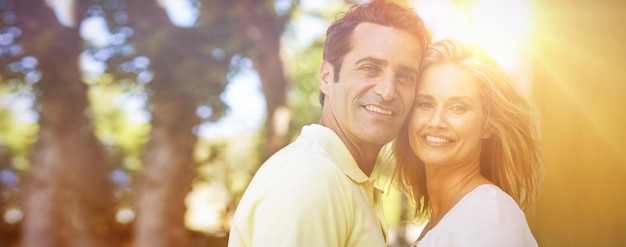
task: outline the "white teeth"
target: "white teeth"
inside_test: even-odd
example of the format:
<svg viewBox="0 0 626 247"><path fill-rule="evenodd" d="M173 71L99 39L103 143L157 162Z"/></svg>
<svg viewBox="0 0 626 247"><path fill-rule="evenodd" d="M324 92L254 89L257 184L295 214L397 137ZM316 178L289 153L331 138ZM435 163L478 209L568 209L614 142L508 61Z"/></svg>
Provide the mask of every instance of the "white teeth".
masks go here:
<svg viewBox="0 0 626 247"><path fill-rule="evenodd" d="M442 138L440 137L426 136L426 140L430 142L439 143L448 143L451 141L448 139Z"/></svg>
<svg viewBox="0 0 626 247"><path fill-rule="evenodd" d="M371 105L367 105L365 108L370 111L371 111L382 114L387 115L392 115L393 112L389 110L385 110L375 106Z"/></svg>

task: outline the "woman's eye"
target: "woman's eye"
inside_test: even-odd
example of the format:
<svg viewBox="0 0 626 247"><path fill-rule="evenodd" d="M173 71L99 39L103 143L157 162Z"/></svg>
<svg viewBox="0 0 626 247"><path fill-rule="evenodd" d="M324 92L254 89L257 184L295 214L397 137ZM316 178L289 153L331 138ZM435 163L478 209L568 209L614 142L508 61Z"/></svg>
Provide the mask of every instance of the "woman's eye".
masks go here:
<svg viewBox="0 0 626 247"><path fill-rule="evenodd" d="M418 102L417 104L417 108L424 110L430 109L433 108L433 104L429 102Z"/></svg>
<svg viewBox="0 0 626 247"><path fill-rule="evenodd" d="M458 114L467 112L467 108L465 106L461 105L457 105L450 108L451 113L452 112Z"/></svg>

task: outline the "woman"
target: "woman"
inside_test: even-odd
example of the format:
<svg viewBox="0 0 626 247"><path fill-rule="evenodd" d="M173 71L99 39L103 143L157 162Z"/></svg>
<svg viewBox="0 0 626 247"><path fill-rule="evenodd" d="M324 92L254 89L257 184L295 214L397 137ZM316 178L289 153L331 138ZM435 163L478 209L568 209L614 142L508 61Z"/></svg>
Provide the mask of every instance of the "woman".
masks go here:
<svg viewBox="0 0 626 247"><path fill-rule="evenodd" d="M526 222L524 212L530 209L538 194L537 189L542 177L543 158L539 141L537 115L528 102L513 85L498 64L479 48L448 40L434 43L424 56L413 112L393 146L393 153L398 166L395 172L395 182L401 190L410 194L415 201L417 217L429 217L429 221L413 246L538 246Z"/></svg>

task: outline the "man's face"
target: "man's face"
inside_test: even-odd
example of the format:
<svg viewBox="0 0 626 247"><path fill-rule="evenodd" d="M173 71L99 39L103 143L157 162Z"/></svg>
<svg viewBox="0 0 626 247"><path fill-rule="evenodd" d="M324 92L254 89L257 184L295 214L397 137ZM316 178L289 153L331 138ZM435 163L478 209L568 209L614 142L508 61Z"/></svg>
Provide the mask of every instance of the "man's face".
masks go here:
<svg viewBox="0 0 626 247"><path fill-rule="evenodd" d="M346 54L342 63L338 82L333 82L333 67L325 61L320 72L321 88L326 95L326 100L323 113L324 122L331 128L344 140L357 147L371 145L381 146L387 143L395 137L408 114L414 101L416 83L422 56L419 40L405 31L371 23L362 23L357 26L352 35L352 50Z"/></svg>

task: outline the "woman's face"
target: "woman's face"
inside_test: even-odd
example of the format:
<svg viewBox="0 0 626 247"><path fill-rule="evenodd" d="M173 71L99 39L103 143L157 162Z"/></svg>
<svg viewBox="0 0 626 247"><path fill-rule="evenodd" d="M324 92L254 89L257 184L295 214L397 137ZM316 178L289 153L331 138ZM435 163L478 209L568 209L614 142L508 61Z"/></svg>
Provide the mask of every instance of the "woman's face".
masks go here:
<svg viewBox="0 0 626 247"><path fill-rule="evenodd" d="M426 167L447 165L462 166L469 164L478 165L480 155L482 140L490 136L490 132L485 129L485 114L483 110L479 84L467 71L453 64L428 66L421 75L415 100L415 106L410 120L409 131L409 140L412 150L424 163Z"/></svg>

